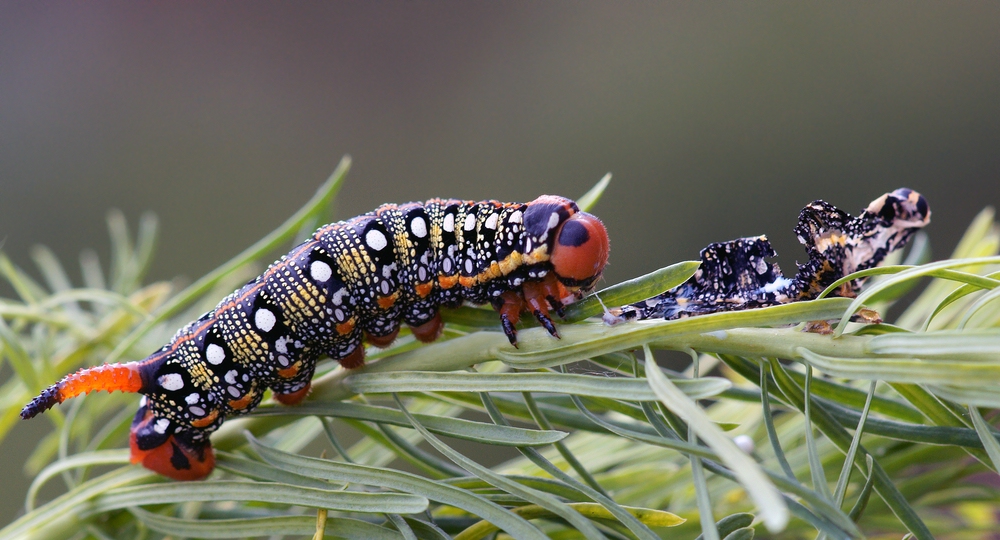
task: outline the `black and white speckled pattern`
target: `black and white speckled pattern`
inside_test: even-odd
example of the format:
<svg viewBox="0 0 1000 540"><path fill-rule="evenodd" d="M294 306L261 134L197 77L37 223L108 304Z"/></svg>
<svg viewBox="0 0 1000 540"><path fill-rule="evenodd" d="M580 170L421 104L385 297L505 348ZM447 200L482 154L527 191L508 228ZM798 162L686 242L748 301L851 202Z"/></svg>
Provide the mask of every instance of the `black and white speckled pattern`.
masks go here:
<svg viewBox="0 0 1000 540"><path fill-rule="evenodd" d="M926 201L920 194L907 188L900 188L873 201L858 217L854 217L821 200L814 201L801 211L795 233L806 249L810 260L800 265L794 278L784 278L778 266L765 261L776 254L765 236L761 236L711 244L702 250L700 269L684 284L645 301L621 308L617 315L622 319L678 318L724 311L740 310L812 299L837 280L854 272L877 266L891 252L904 246L912 234L929 223L930 211ZM856 296L864 280L854 280L835 291L834 296Z"/></svg>
<svg viewBox="0 0 1000 540"><path fill-rule="evenodd" d="M370 213L323 227L258 277L223 300L214 310L181 329L168 345L141 363L146 399L137 419L144 424L138 435L140 447L156 446L166 434L175 433L193 443L203 442L228 416L248 413L257 405L267 387L279 394L291 394L308 386L318 357L345 358L361 345L363 336L392 336L403 322L416 327L434 319L440 306L456 306L464 301L483 304L530 279L544 277L550 270L547 257L555 237L550 232L579 210L571 200L550 198L540 203L477 202L435 199L422 204L384 205Z"/></svg>

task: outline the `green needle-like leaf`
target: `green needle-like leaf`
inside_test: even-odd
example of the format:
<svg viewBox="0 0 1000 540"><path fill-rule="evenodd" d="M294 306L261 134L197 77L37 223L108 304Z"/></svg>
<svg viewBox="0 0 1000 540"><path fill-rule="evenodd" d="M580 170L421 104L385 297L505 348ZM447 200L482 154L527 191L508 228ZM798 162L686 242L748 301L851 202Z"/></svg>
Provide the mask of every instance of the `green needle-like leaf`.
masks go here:
<svg viewBox="0 0 1000 540"><path fill-rule="evenodd" d="M735 445L707 416L702 409L681 392L663 373L651 358L646 364L646 371L649 383L665 406L684 420L702 440L718 454L719 459L731 469L757 505L766 526L773 532L782 531L789 519L788 509L775 486L771 483L752 459Z"/></svg>
<svg viewBox="0 0 1000 540"><path fill-rule="evenodd" d="M428 502L424 497L406 494L349 492L317 489L285 484L237 481L205 481L194 483L177 483L137 486L114 489L96 499L92 511L98 512L141 505L189 502L248 501L323 508L348 512L377 513L417 513L426 510Z"/></svg>
<svg viewBox="0 0 1000 540"><path fill-rule="evenodd" d="M343 382L355 392L366 393L460 391L476 392L549 392L636 401L657 401L657 397L644 379L616 378L571 374L519 373L487 374L473 373L395 372L351 375ZM692 399L702 399L715 396L733 386L728 380L714 377L706 377L689 380L675 380L674 383Z"/></svg>
<svg viewBox="0 0 1000 540"><path fill-rule="evenodd" d="M550 495L524 486L490 470L450 448L435 437L421 425L406 409L400 400L396 397L397 404L414 426L428 442L436 449L458 465L491 484L509 493L543 507L569 522L589 540L596 539L606 538L597 528L582 515Z"/></svg>
<svg viewBox="0 0 1000 540"><path fill-rule="evenodd" d="M686 261L665 267L648 274L612 286L592 294L586 298L565 308L565 320L569 322L575 322L602 314L605 307L617 307L641 301L671 289L683 283L695 273L701 264L697 261Z"/></svg>
<svg viewBox="0 0 1000 540"><path fill-rule="evenodd" d="M624 507L627 511L646 525L652 527L671 527L683 524L686 520L674 514L667 512L642 508ZM453 540L479 540L488 536L499 529L484 520L462 531ZM614 516L603 506L593 503L570 503L568 506L585 516L594 519L613 520ZM516 514L528 519L559 517L550 511L538 505L527 505L511 510Z"/></svg>
<svg viewBox="0 0 1000 540"><path fill-rule="evenodd" d="M151 529L166 535L183 537L216 539L295 535L312 535L316 529L316 518L307 516L282 516L255 518L197 520L183 519L160 515L137 508L129 508L130 512ZM363 521L349 518L339 517L327 521L325 531L327 536L347 539L368 540L400 540L404 538L398 532Z"/></svg>
<svg viewBox="0 0 1000 540"><path fill-rule="evenodd" d="M383 487L414 494L464 510L489 521L516 538L544 540L545 536L528 522L497 505L467 491L444 484L431 481L413 474L386 469L310 458L278 451L263 445L252 436L246 435L253 448L265 461L277 467L303 475L333 481Z"/></svg>
<svg viewBox="0 0 1000 540"><path fill-rule="evenodd" d="M602 177L590 190L576 200L577 205L582 211L589 212L594 208L602 196L604 192L610 183L613 174L609 172Z"/></svg>
<svg viewBox="0 0 1000 540"><path fill-rule="evenodd" d="M504 426L442 416L416 414L421 423L432 432L461 439L505 446L535 446L551 444L565 437L566 432L546 430L537 430ZM386 407L347 402L311 402L294 408L275 406L266 406L258 408L253 414L264 416L311 415L348 418L406 427L411 427L405 416L400 411Z"/></svg>

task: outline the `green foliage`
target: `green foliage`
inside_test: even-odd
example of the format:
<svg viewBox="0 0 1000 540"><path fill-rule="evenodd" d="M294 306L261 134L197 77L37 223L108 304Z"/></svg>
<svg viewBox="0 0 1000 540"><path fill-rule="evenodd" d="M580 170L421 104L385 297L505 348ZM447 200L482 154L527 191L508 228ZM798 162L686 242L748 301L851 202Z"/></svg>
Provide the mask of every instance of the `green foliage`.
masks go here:
<svg viewBox="0 0 1000 540"><path fill-rule="evenodd" d="M249 417L229 420L212 438L218 453L217 470L207 481L177 484L129 464L125 441L136 398L118 394L81 397L35 420L53 425L24 467L34 478L23 516L0 531L0 538L209 538L290 537L441 539L530 538L721 538L901 538L985 538L998 526L992 510L1000 497L988 478L1000 465L1000 448L989 408L1000 408L1000 394L990 382L1000 373L999 232L989 210L973 222L951 259L928 264L926 236L918 238L907 262L866 271L873 279L858 299L835 298L672 321L643 321L608 327L597 319L602 304L619 305L644 298L686 280L698 265L686 261L610 288L572 307L556 341L536 327L521 330L519 350L510 347L490 311L466 307L445 314L448 325L443 339L423 347L405 333L391 348L371 352L367 367L347 373L332 362L320 364L309 401L294 409L265 404ZM0 301L0 354L15 375L0 388L0 439L7 435L24 403L58 377L81 366L142 357L252 274L254 266L323 218L350 165L346 159L310 202L272 234L176 295L167 282L141 286L155 243L155 219L144 218L134 241L120 213L108 218L114 248L107 276L92 253L81 258L85 287L74 289L57 259L42 247L33 252L41 283L0 254L0 273L17 295ZM886 314L899 298L927 278L931 280L891 324L862 325L849 320L863 306ZM655 349L687 352L695 362L683 373L649 363ZM489 467L477 456L487 445L514 448L521 456ZM60 479L66 493L39 504L39 488ZM831 335L804 332L806 321L839 321ZM580 201L591 207L608 184L606 177Z"/></svg>

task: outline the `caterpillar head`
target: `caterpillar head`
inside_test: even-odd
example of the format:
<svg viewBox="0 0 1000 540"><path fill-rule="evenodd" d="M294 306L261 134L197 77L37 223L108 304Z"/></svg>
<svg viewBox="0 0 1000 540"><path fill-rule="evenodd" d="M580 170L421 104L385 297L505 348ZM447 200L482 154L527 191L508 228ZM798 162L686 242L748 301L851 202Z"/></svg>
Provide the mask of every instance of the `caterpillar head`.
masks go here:
<svg viewBox="0 0 1000 540"><path fill-rule="evenodd" d="M605 226L596 216L581 211L573 201L557 196L544 195L528 204L524 216L524 228L529 237L528 242L534 241L547 247L548 259L559 282L571 290L586 291L591 290L601 276L609 256L609 240Z"/></svg>
<svg viewBox="0 0 1000 540"><path fill-rule="evenodd" d="M557 276L564 285L579 287L585 290L591 289L600 277L607 262L609 251L609 242L607 232L603 224L597 217L585 212L581 212L574 215L561 226L557 232L550 260Z"/></svg>

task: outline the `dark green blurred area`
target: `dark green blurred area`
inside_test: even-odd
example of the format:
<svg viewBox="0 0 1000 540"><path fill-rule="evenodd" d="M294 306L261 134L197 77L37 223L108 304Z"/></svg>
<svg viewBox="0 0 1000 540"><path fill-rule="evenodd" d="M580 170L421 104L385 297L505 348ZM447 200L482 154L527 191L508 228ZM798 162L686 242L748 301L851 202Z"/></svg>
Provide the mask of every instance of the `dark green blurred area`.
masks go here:
<svg viewBox="0 0 1000 540"><path fill-rule="evenodd" d="M854 213L882 193L904 185L924 193L935 214L929 231L937 257L945 257L975 213L1000 198L1000 5L993 3L766 3L740 4L551 2L539 3L313 2L281 3L62 3L6 2L0 4L0 233L4 250L21 266L30 267L29 247L40 242L53 248L75 272L79 249L92 246L107 259L106 210L121 207L133 223L142 210L152 210L161 217L162 237L150 279L197 278L271 230L306 200L345 152L355 164L337 205L337 218L351 217L378 205L439 196L529 201L543 192L578 197L610 170L615 178L597 210L611 234L612 256L606 279L611 284L683 259L692 259L709 242L767 233L788 272L802 253L790 231L802 206L820 197ZM18 513L27 484L20 467L43 426L20 425L4 443L2 524Z"/></svg>

